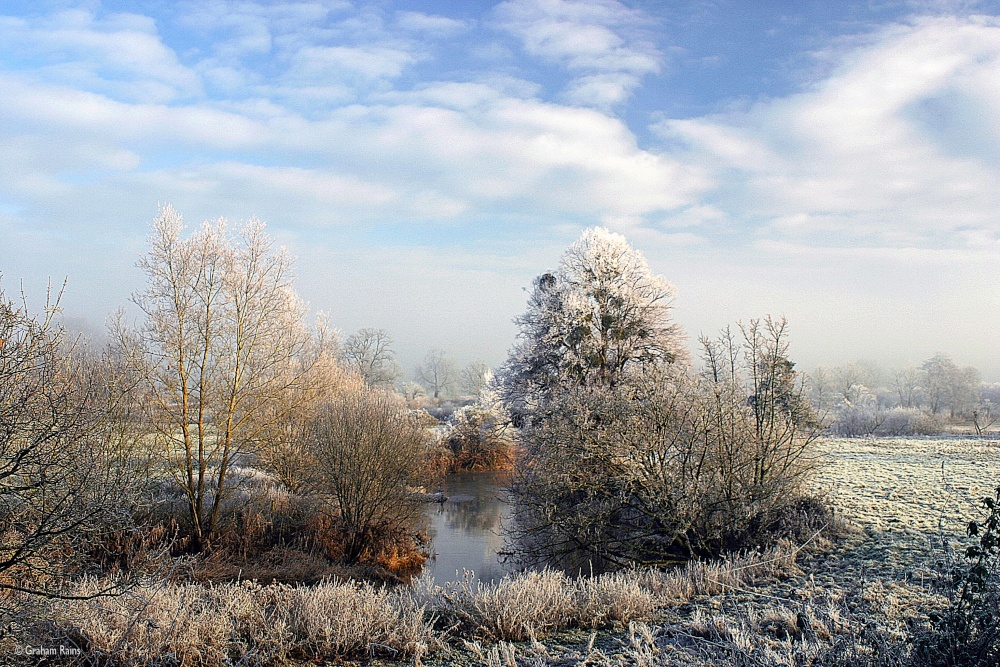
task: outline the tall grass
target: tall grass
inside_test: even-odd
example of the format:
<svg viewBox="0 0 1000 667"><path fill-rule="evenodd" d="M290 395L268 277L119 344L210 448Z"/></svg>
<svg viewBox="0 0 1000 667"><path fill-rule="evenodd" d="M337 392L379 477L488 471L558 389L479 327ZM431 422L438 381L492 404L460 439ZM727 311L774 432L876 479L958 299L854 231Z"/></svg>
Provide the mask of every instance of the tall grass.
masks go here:
<svg viewBox="0 0 1000 667"><path fill-rule="evenodd" d="M78 644L95 664L193 667L232 664L263 665L292 660L333 660L374 656L415 659L461 641L522 641L572 627L624 626L646 619L658 610L678 606L697 596L744 587L761 580L795 574L795 550L785 544L769 552L744 555L713 563L694 563L673 571L633 570L577 579L552 571L518 573L488 585L471 579L441 587L424 577L409 587L378 587L370 584L325 582L314 586L236 582L211 585L167 583L138 588L120 597L55 602L49 625L34 628L39 641L69 640ZM90 579L79 584L79 594L97 589L101 582Z"/></svg>

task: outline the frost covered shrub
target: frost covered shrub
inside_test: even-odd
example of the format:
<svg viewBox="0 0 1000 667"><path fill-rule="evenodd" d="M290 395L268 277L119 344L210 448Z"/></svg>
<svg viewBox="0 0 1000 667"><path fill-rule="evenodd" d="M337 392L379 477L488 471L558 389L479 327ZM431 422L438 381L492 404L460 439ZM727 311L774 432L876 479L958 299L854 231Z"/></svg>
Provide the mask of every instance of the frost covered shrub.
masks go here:
<svg viewBox="0 0 1000 667"><path fill-rule="evenodd" d="M803 522L782 517L802 513L801 484L810 469L809 449L820 431L796 391L789 363L784 357L782 322L747 326L740 346L730 337L709 345L707 372L695 377L682 368L665 369L614 387L576 387L553 394L523 433L525 449L514 479L514 538L523 560L570 569L615 569L636 563L661 565L697 557L716 557L727 551L767 545ZM728 375L711 359L732 358L734 350L748 354L755 373L744 367Z"/></svg>
<svg viewBox="0 0 1000 667"><path fill-rule="evenodd" d="M874 435L879 425L881 415L879 410L875 407L870 405L845 405L837 413L834 421L830 427L832 434L844 437L862 437Z"/></svg>
<svg viewBox="0 0 1000 667"><path fill-rule="evenodd" d="M453 469L470 471L508 469L512 466L514 445L509 416L495 390L487 385L481 392L477 402L459 409L452 415L442 432L441 438L451 454Z"/></svg>
<svg viewBox="0 0 1000 667"><path fill-rule="evenodd" d="M901 436L934 435L940 434L943 429L942 424L933 415L929 415L915 408L895 408L886 411L882 422L876 431L876 435L887 436Z"/></svg>
<svg viewBox="0 0 1000 667"><path fill-rule="evenodd" d="M519 455L511 490L514 503L513 537L519 559L567 569L615 569L635 563L664 564L759 544L770 526L779 525L782 511L793 504L808 466L808 450L819 429L788 356L785 321L751 321L737 336L728 331L717 341L703 339L704 370L697 374L687 362L677 326L669 319L673 290L620 235L593 228L565 252L556 271L539 276L521 324L520 341L499 376L503 396L520 433Z"/></svg>
<svg viewBox="0 0 1000 667"><path fill-rule="evenodd" d="M830 429L832 434L843 437L936 435L942 432L942 424L932 415L928 415L917 409L895 408L887 410L878 408L873 405L845 405L838 411Z"/></svg>
<svg viewBox="0 0 1000 667"><path fill-rule="evenodd" d="M461 409L455 413L449 421L443 437L454 458L453 468L460 470L473 471L507 469L511 467L513 456L513 442L507 434L508 426L506 418L479 405L472 405Z"/></svg>

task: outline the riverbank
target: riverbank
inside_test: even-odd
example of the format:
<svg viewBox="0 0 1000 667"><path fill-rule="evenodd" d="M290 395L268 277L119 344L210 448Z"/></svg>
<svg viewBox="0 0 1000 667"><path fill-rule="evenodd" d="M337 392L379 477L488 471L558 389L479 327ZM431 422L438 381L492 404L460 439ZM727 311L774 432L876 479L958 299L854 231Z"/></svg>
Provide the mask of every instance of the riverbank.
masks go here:
<svg viewBox="0 0 1000 667"><path fill-rule="evenodd" d="M1000 484L1000 441L964 438L827 439L819 443L820 466L812 482L812 490L823 495L850 525L838 540L799 551L794 568L779 576L709 594L697 595L685 604L660 609L638 622L594 632L578 630L559 633L538 641L467 644L427 665L542 665L614 667L637 665L670 667L705 666L797 666L860 667L901 664L916 639L932 632L928 616L945 608L948 600L941 594L942 570L937 564L958 561L967 520L981 515L979 502Z"/></svg>
<svg viewBox="0 0 1000 667"><path fill-rule="evenodd" d="M951 556L977 500L996 484L1000 467L1000 442L990 441L922 440L828 440L819 445L823 463L813 484L850 523L833 542L819 536L802 549L786 544L775 551L667 572L631 571L577 582L555 573L521 573L491 585L466 581L439 588L425 578L412 587L381 588L352 582L303 587L246 582L208 586L155 583L115 599L55 602L47 613L53 624L34 629L37 643L72 642L109 664L165 664L158 656L173 655L179 664L283 664L318 660L441 665L870 665L879 652L903 652L916 634L928 631L928 615L946 604L937 587L941 572L933 563Z"/></svg>
<svg viewBox="0 0 1000 667"><path fill-rule="evenodd" d="M224 665L239 661L250 666L308 661L383 658L450 662L465 649L475 654L475 642L518 642L538 640L563 630L622 626L651 617L658 610L678 608L699 598L783 577L797 570L794 561L799 552L785 544L772 551L708 564L698 563L670 572L643 570L576 579L552 571L518 573L491 585L469 580L441 587L425 576L410 586L382 587L352 582L299 586L246 582L211 585L162 583L139 587L115 598L55 601L47 613L50 623L35 628L32 641L39 645L73 645L96 664L144 665L163 664L161 656L172 656L175 665ZM88 580L71 592L82 597L99 590L100 582Z"/></svg>

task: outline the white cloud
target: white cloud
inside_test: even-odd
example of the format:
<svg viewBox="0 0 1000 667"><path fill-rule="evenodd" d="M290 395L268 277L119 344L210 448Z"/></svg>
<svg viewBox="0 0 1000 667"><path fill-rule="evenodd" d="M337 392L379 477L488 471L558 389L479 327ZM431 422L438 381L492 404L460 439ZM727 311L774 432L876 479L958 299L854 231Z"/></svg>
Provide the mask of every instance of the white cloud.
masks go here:
<svg viewBox="0 0 1000 667"><path fill-rule="evenodd" d="M572 103L584 105L609 106L617 104L626 100L638 83L633 75L620 73L609 73L577 77L571 84L566 92L566 98Z"/></svg>
<svg viewBox="0 0 1000 667"><path fill-rule="evenodd" d="M374 45L359 47L329 46L312 46L301 49L294 56L290 75L297 79L309 81L328 81L339 77L356 75L367 79L394 78L400 76L405 67L414 63L418 58L403 49Z"/></svg>
<svg viewBox="0 0 1000 667"><path fill-rule="evenodd" d="M603 107L620 103L629 96L644 75L659 72L661 64L661 53L642 31L649 21L645 15L614 0L507 0L495 8L499 26L518 37L529 54L545 58L563 65L575 75L566 92L566 98L573 103Z"/></svg>
<svg viewBox="0 0 1000 667"><path fill-rule="evenodd" d="M742 217L757 216L765 220L764 234L807 240L819 244L911 246L964 245L977 234L996 237L1000 232L1000 222L995 213L1000 204L1000 129L994 119L1000 116L1000 23L991 19L933 18L884 29L870 44L839 54L839 65L830 76L803 92L757 105L748 111L701 119L666 121L658 127L667 137L684 139L692 149L690 158L720 176L725 173L727 184L710 197L743 208Z"/></svg>
<svg viewBox="0 0 1000 667"><path fill-rule="evenodd" d="M86 86L98 91L121 96L129 100L158 102L200 95L202 82L195 72L181 64L174 52L163 44L152 20L147 17L129 14L109 14L100 18L82 10L67 10L51 16L27 19L0 16L0 42L3 50L13 50L20 59L28 55L49 63L35 69L36 73L53 81Z"/></svg>
<svg viewBox="0 0 1000 667"><path fill-rule="evenodd" d="M408 94L386 95L382 104L354 104L330 110L318 119L305 118L266 100L178 105L130 104L93 93L31 81L23 76L0 76L0 136L47 135L54 140L35 145L28 140L5 166L10 172L45 184L46 197L64 184L63 197L81 196L74 174L91 172L92 180L113 179L113 187L138 198L151 196L171 201L194 192L226 202L251 201L268 210L294 209L305 220L344 224L384 219L449 219L466 214L510 216L547 225L570 217L592 222L655 215L690 203L709 185L700 170L639 148L625 123L597 111L508 96L509 84L441 84ZM16 189L31 200L31 184ZM66 159L57 163L41 156L64 155ZM177 167L174 157L179 150L186 156ZM101 182L88 184L90 191L101 191ZM0 191L13 192L14 181Z"/></svg>
<svg viewBox="0 0 1000 667"><path fill-rule="evenodd" d="M467 30L469 26L468 22L441 16L412 11L398 11L396 15L396 22L398 26L407 31L426 33L434 35L452 35Z"/></svg>

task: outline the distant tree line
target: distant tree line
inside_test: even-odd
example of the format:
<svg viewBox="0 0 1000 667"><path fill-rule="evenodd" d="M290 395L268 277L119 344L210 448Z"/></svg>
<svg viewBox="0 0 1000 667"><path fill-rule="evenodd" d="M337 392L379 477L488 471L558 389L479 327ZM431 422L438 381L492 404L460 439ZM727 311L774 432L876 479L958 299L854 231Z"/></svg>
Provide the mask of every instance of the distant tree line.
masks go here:
<svg viewBox="0 0 1000 667"><path fill-rule="evenodd" d="M819 367L807 376L808 396L814 407L834 434L851 436L870 435L929 435L946 431L952 426L967 426L980 435L997 422L997 402L1000 398L1000 387L983 383L979 371L971 366L959 367L948 354L938 353L918 366L884 369L873 363L861 362L834 367Z"/></svg>

